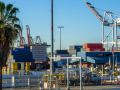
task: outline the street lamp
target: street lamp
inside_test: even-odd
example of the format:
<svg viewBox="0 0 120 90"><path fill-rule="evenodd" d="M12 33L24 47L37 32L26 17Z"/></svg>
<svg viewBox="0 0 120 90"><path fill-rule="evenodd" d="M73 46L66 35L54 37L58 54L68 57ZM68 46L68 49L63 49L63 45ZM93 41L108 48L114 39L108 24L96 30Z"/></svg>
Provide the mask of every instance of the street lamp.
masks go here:
<svg viewBox="0 0 120 90"><path fill-rule="evenodd" d="M111 37L109 36L105 36L107 39L107 52L108 50L108 37Z"/></svg>
<svg viewBox="0 0 120 90"><path fill-rule="evenodd" d="M64 28L64 26L59 26L56 28L60 28L60 51L61 49L61 28Z"/></svg>

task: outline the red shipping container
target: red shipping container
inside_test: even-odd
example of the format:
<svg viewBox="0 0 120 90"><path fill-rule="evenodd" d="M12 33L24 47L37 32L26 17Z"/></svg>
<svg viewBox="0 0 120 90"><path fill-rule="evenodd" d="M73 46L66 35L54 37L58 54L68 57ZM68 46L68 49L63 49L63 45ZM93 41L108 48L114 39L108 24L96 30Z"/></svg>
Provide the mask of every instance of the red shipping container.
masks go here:
<svg viewBox="0 0 120 90"><path fill-rule="evenodd" d="M86 43L85 48L103 48L103 44L101 43Z"/></svg>
<svg viewBox="0 0 120 90"><path fill-rule="evenodd" d="M95 51L93 52L105 51L105 48L86 48L86 51Z"/></svg>
<svg viewBox="0 0 120 90"><path fill-rule="evenodd" d="M30 68L31 66L31 68L35 68L35 62L31 62Z"/></svg>

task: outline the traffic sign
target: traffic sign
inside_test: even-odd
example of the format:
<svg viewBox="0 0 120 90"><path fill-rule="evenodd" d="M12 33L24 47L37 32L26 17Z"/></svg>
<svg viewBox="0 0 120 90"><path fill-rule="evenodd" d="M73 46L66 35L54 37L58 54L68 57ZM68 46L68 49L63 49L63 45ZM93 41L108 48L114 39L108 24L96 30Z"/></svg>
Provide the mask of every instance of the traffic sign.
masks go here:
<svg viewBox="0 0 120 90"><path fill-rule="evenodd" d="M44 88L47 89L47 82L44 82Z"/></svg>
<svg viewBox="0 0 120 90"><path fill-rule="evenodd" d="M53 84L53 88L55 88L55 84Z"/></svg>

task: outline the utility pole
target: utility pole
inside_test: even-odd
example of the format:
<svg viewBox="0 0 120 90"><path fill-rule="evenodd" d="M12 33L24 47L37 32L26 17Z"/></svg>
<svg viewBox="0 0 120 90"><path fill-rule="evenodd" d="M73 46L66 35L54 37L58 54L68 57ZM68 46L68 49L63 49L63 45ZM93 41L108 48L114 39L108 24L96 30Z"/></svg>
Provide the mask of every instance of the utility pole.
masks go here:
<svg viewBox="0 0 120 90"><path fill-rule="evenodd" d="M53 49L54 51L53 46L53 39L54 41L53 36L53 0L51 0L51 57L53 57ZM51 81L51 76L53 72L54 62L53 64L53 59L51 59L50 62L50 79Z"/></svg>
<svg viewBox="0 0 120 90"><path fill-rule="evenodd" d="M64 26L59 26L56 28L60 28L60 51L61 49L61 28L64 28Z"/></svg>
<svg viewBox="0 0 120 90"><path fill-rule="evenodd" d="M111 37L109 36L105 36L107 39L107 52L108 50L108 37Z"/></svg>

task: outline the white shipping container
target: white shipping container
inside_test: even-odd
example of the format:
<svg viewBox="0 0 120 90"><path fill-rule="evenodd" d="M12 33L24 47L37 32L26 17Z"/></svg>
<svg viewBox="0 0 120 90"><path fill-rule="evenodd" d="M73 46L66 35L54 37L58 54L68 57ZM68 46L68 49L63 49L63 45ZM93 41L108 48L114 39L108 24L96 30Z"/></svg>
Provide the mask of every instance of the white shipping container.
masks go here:
<svg viewBox="0 0 120 90"><path fill-rule="evenodd" d="M33 54L33 59L36 58L42 58L47 56L47 54Z"/></svg>
<svg viewBox="0 0 120 90"><path fill-rule="evenodd" d="M72 50L74 49L74 46L69 46L69 49Z"/></svg>
<svg viewBox="0 0 120 90"><path fill-rule="evenodd" d="M35 50L46 50L46 46L30 46L30 49Z"/></svg>
<svg viewBox="0 0 120 90"><path fill-rule="evenodd" d="M32 50L33 55L34 53L41 54L46 54L46 50Z"/></svg>
<svg viewBox="0 0 120 90"><path fill-rule="evenodd" d="M72 50L69 49L69 53L71 54L76 53L76 49Z"/></svg>
<svg viewBox="0 0 120 90"><path fill-rule="evenodd" d="M42 62L48 60L45 58L34 58L35 60L35 62Z"/></svg>
<svg viewBox="0 0 120 90"><path fill-rule="evenodd" d="M56 56L65 57L72 57L72 54L56 54L53 56L58 57ZM65 62L67 62L67 59L60 59L60 61ZM59 61L56 59L54 59L54 61ZM70 58L69 60L71 60Z"/></svg>
<svg viewBox="0 0 120 90"><path fill-rule="evenodd" d="M55 54L55 57L59 56L62 57L71 57L73 55L69 54Z"/></svg>
<svg viewBox="0 0 120 90"><path fill-rule="evenodd" d="M71 53L69 54L76 55L76 53L75 53Z"/></svg>

